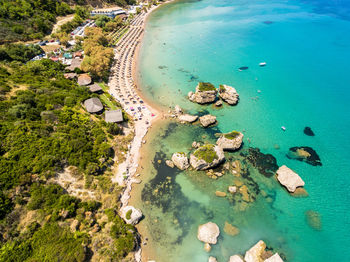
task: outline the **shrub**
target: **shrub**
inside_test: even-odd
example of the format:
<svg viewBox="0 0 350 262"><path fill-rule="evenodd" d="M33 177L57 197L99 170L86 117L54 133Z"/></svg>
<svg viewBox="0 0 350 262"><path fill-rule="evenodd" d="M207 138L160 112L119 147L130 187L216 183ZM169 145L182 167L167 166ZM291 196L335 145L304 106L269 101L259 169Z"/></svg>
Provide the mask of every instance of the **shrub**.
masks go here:
<svg viewBox="0 0 350 262"><path fill-rule="evenodd" d="M224 137L228 139L232 140L239 136L240 134L241 133L237 131L234 131L224 134Z"/></svg>
<svg viewBox="0 0 350 262"><path fill-rule="evenodd" d="M199 90L202 91L211 91L216 90L215 86L208 82L199 82Z"/></svg>
<svg viewBox="0 0 350 262"><path fill-rule="evenodd" d="M204 145L199 148L194 152L194 156L207 162L208 163L210 163L214 161L214 159L218 159L218 157L214 149L215 146L211 144L207 144L205 145Z"/></svg>

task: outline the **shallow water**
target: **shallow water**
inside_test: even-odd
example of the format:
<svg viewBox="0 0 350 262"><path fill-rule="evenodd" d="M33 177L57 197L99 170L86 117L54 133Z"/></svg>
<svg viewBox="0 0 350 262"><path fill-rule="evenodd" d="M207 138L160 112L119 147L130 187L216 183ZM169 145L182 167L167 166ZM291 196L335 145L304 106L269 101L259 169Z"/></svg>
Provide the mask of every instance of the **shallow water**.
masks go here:
<svg viewBox="0 0 350 262"><path fill-rule="evenodd" d="M181 1L161 7L149 19L140 56L139 73L144 92L148 98L165 107L177 104L193 113L209 112L217 116L219 125L208 129L189 125L171 124L154 135L151 143L153 163L149 166L147 174L142 174L145 184L139 186L141 198L134 200L146 215L142 223L149 231L149 238L153 239L156 261L205 261L209 255L203 249L203 244L196 239L197 225L210 221L217 222L222 234L210 253L222 261L227 261L230 255L243 252L260 239L285 256L288 261L346 261L349 256L350 236L349 200L350 170L349 158L350 144L348 139L350 124L348 101L350 97L349 90L350 33L349 8L344 2L304 1ZM241 130L245 133L244 146L239 152L227 154L227 158L238 159L245 163L249 173L244 180L257 198L243 212L239 200L215 197L215 190L225 191L235 178L230 172L217 180L212 180L203 172L182 172L168 167L163 163L176 151L190 152L192 141L215 142L215 133ZM273 154L279 166L285 164L296 171L305 181L309 198L293 198L273 178L266 178L250 165L240 153L246 153L249 147L258 148L265 154ZM234 86L240 94L240 103L234 107L224 105L221 109L193 104L186 99L187 92L194 91L197 81L209 81L216 85L225 84ZM306 163L286 158L288 149L295 146L309 146L316 150L321 159L323 166L312 166ZM306 210L315 210L321 214L322 227L321 231L310 228L305 217ZM226 221L240 228L240 235L232 237L226 234L223 229ZM304 126L310 126L315 133L314 137L306 136L303 132ZM238 71L240 66L248 66L248 70ZM266 67L259 67L258 63L266 61ZM284 133L281 126L287 127Z"/></svg>

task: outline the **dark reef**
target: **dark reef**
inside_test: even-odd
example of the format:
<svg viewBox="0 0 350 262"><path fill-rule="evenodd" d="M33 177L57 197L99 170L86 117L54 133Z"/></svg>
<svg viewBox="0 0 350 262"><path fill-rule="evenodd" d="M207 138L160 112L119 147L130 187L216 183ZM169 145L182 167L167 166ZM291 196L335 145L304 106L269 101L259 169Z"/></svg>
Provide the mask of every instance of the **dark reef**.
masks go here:
<svg viewBox="0 0 350 262"><path fill-rule="evenodd" d="M275 157L270 154L267 154L261 153L259 148L249 148L247 157L245 158L256 168L257 168L260 173L267 177L271 177L274 175L278 168L277 162Z"/></svg>
<svg viewBox="0 0 350 262"><path fill-rule="evenodd" d="M305 135L311 136L315 136L315 135L311 128L309 127L305 127L303 132L304 132Z"/></svg>
<svg viewBox="0 0 350 262"><path fill-rule="evenodd" d="M288 154L285 155L290 159L293 159L306 162L307 163L314 166L322 166L322 164L319 156L316 152L315 150L310 147L305 146L302 146L298 147L294 147L290 148Z"/></svg>

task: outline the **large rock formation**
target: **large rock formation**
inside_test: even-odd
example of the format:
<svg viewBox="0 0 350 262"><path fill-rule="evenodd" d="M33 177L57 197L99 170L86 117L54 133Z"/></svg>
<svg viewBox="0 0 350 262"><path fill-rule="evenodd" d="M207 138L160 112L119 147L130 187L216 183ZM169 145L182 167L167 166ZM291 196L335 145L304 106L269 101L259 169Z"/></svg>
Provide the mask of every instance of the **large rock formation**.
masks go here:
<svg viewBox="0 0 350 262"><path fill-rule="evenodd" d="M239 99L239 95L236 90L236 89L230 86L224 85L220 85L219 90L219 96L227 103L231 105L235 105L237 104Z"/></svg>
<svg viewBox="0 0 350 262"><path fill-rule="evenodd" d="M178 120L181 122L186 122L190 123L195 122L198 118L198 116L187 114L183 114L178 116Z"/></svg>
<svg viewBox="0 0 350 262"><path fill-rule="evenodd" d="M205 243L212 244L216 244L217 242L217 237L219 236L220 232L219 228L216 224L212 222L208 222L208 223L201 225L198 228L197 238L201 241Z"/></svg>
<svg viewBox="0 0 350 262"><path fill-rule="evenodd" d="M245 255L244 260L247 262L262 262L262 256L265 251L266 245L261 239L260 241L245 253Z"/></svg>
<svg viewBox="0 0 350 262"><path fill-rule="evenodd" d="M236 255L232 256L231 255L229 262L244 262L244 260L240 257L242 256Z"/></svg>
<svg viewBox="0 0 350 262"><path fill-rule="evenodd" d="M216 116L215 116L208 114L209 115L205 115L199 118L199 120L202 126L204 127L208 127L208 126L216 123Z"/></svg>
<svg viewBox="0 0 350 262"><path fill-rule="evenodd" d="M269 258L263 261L266 262L283 262L282 258L280 257L278 253L275 253L274 255Z"/></svg>
<svg viewBox="0 0 350 262"><path fill-rule="evenodd" d="M241 132L233 131L232 132L224 134L223 133L217 141L216 144L224 150L236 150L240 148L243 141L243 139L244 135Z"/></svg>
<svg viewBox="0 0 350 262"><path fill-rule="evenodd" d="M215 101L217 96L217 89L210 83L205 83L201 82L197 85L195 93L191 92L188 93L188 97L190 101L195 102L201 104L211 103Z"/></svg>
<svg viewBox="0 0 350 262"><path fill-rule="evenodd" d="M126 223L130 224L135 225L139 222L143 215L141 211L141 210L134 208L136 207L130 206L125 206L120 210L121 214L121 216L126 222Z"/></svg>
<svg viewBox="0 0 350 262"><path fill-rule="evenodd" d="M215 167L225 160L224 151L219 147L211 144L207 144L202 146L195 150L193 154L190 155L190 163L192 167L196 170L204 170Z"/></svg>
<svg viewBox="0 0 350 262"><path fill-rule="evenodd" d="M176 167L182 170L184 170L188 168L189 166L189 162L187 157L185 153L181 152L177 152L172 155L172 161Z"/></svg>
<svg viewBox="0 0 350 262"><path fill-rule="evenodd" d="M299 187L300 187L305 185L304 181L301 179L299 175L289 168L287 166L283 165L278 169L276 173L277 175L277 179L280 183L281 184L287 188L289 192L294 192L298 186Z"/></svg>

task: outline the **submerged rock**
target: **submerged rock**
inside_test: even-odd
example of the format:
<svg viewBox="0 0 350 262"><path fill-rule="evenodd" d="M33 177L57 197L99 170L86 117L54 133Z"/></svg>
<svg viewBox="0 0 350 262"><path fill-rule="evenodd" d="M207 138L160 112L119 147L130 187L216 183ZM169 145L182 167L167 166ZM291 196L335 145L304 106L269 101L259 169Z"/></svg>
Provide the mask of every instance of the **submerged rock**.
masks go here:
<svg viewBox="0 0 350 262"><path fill-rule="evenodd" d="M312 147L300 146L302 147L294 147L290 148L288 154L286 155L288 158L306 162L307 163L314 166L322 166L322 164L320 158L314 149L310 148Z"/></svg>
<svg viewBox="0 0 350 262"><path fill-rule="evenodd" d="M179 115L183 113L183 112L182 108L178 105L176 105L175 108L175 114Z"/></svg>
<svg viewBox="0 0 350 262"><path fill-rule="evenodd" d="M260 240L259 242L246 252L244 258L245 262L261 262L262 260L262 256L265 251L266 245L264 242L265 241Z"/></svg>
<svg viewBox="0 0 350 262"><path fill-rule="evenodd" d="M304 132L305 135L311 136L315 136L315 135L311 128L309 127L305 127L303 132Z"/></svg>
<svg viewBox="0 0 350 262"><path fill-rule="evenodd" d="M305 185L304 181L301 179L299 175L289 168L287 166L283 165L277 171L277 179L280 183L281 184L287 188L289 192L293 192L295 191L297 187L301 187Z"/></svg>
<svg viewBox="0 0 350 262"><path fill-rule="evenodd" d="M134 208L136 207L130 206L125 206L120 210L121 214L121 216L125 221L125 222L129 224L136 225L140 220L143 216L141 210Z"/></svg>
<svg viewBox="0 0 350 262"><path fill-rule="evenodd" d="M218 100L215 104L216 107L218 107L222 106L223 102L220 100Z"/></svg>
<svg viewBox="0 0 350 262"><path fill-rule="evenodd" d="M321 230L322 228L321 217L319 213L315 211L311 210L309 210L305 212L306 220L309 226L314 229L317 230Z"/></svg>
<svg viewBox="0 0 350 262"><path fill-rule="evenodd" d="M240 148L242 144L244 135L240 132L236 131L234 131L224 134L223 133L217 141L216 144L222 148L224 150L236 150Z"/></svg>
<svg viewBox="0 0 350 262"><path fill-rule="evenodd" d="M198 228L197 238L201 241L205 243L212 244L216 244L217 242L217 237L218 237L220 233L220 229L219 228L216 224L212 222L208 222L208 223L201 225Z"/></svg>
<svg viewBox="0 0 350 262"><path fill-rule="evenodd" d="M172 161L176 167L182 170L188 169L189 165L188 159L186 154L182 152L177 152L172 155Z"/></svg>
<svg viewBox="0 0 350 262"><path fill-rule="evenodd" d="M275 253L274 255L263 261L266 262L283 262L282 258L280 257L278 253Z"/></svg>
<svg viewBox="0 0 350 262"><path fill-rule="evenodd" d="M238 93L237 93L236 89L230 86L224 85L220 85L219 90L219 96L227 103L231 105L235 105L238 103L239 97Z"/></svg>
<svg viewBox="0 0 350 262"><path fill-rule="evenodd" d="M205 115L199 118L199 120L201 124L203 127L207 127L211 125L216 123L216 116L215 116L208 114L209 115Z"/></svg>
<svg viewBox="0 0 350 262"><path fill-rule="evenodd" d="M181 122L186 122L191 123L197 121L198 117L199 116L187 114L183 114L179 116L178 115L178 120Z"/></svg>
<svg viewBox="0 0 350 262"><path fill-rule="evenodd" d="M236 227L232 225L227 222L225 222L224 231L226 233L229 235L234 236L238 235L240 232L240 230Z"/></svg>
<svg viewBox="0 0 350 262"><path fill-rule="evenodd" d="M300 198L304 197L308 197L308 192L302 187L297 187L299 188L295 188L297 189L292 193L290 194L294 197Z"/></svg>
<svg viewBox="0 0 350 262"><path fill-rule="evenodd" d="M175 165L174 165L173 161L169 160L166 160L165 162L167 166L170 166L168 167L174 168Z"/></svg>
<svg viewBox="0 0 350 262"><path fill-rule="evenodd" d="M208 262L217 262L217 259L214 257L210 256L208 260Z"/></svg>
<svg viewBox="0 0 350 262"><path fill-rule="evenodd" d="M256 168L257 168L260 173L267 177L271 177L274 175L278 168L277 162L275 157L270 154L264 154L260 152L260 149L256 148L249 148L248 153L247 160Z"/></svg>
<svg viewBox="0 0 350 262"><path fill-rule="evenodd" d="M224 152L223 151L220 147L210 144L205 144L194 151L194 153L190 155L190 163L192 167L196 170L204 170L215 167L221 163L225 160Z"/></svg>
<svg viewBox="0 0 350 262"><path fill-rule="evenodd" d="M240 255L233 255L235 256L231 256L229 260L229 262L244 262L244 261Z"/></svg>
<svg viewBox="0 0 350 262"><path fill-rule="evenodd" d="M227 194L224 192L220 191L216 191L215 194L216 196L221 197L226 197Z"/></svg>
<svg viewBox="0 0 350 262"><path fill-rule="evenodd" d="M204 248L204 249L206 252L210 252L211 251L211 247L209 243L205 243Z"/></svg>
<svg viewBox="0 0 350 262"><path fill-rule="evenodd" d="M195 141L192 143L192 147L195 148L199 148L200 147L200 143Z"/></svg>
<svg viewBox="0 0 350 262"><path fill-rule="evenodd" d="M197 85L195 93L191 92L188 93L188 97L190 101L195 102L201 104L211 103L215 101L217 96L217 89L211 83L207 83L201 82Z"/></svg>

